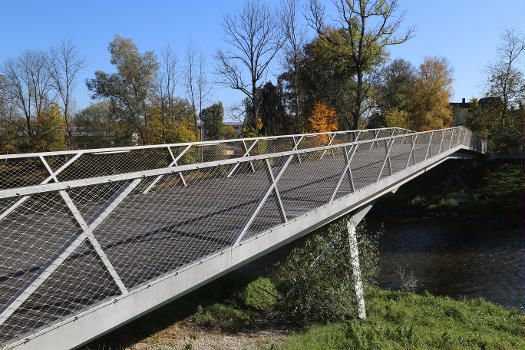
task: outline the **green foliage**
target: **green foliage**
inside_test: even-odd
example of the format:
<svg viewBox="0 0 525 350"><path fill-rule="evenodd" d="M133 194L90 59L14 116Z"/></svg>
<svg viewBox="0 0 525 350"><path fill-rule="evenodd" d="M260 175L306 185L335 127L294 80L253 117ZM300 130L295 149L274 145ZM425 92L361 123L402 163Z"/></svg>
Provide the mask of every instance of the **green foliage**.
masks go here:
<svg viewBox="0 0 525 350"><path fill-rule="evenodd" d="M283 96L280 92L280 90L270 82L267 82L258 92L260 95L260 102L259 115L263 124L262 131L263 134L268 136L275 135L281 135L293 133L293 125L295 121L288 117L283 101Z"/></svg>
<svg viewBox="0 0 525 350"><path fill-rule="evenodd" d="M102 102L93 103L76 114L74 118L74 124L76 125L78 132L75 136L74 143L80 148L92 148L118 146L130 145L132 139L126 138L125 125L119 123L111 111L111 105L109 101L100 101Z"/></svg>
<svg viewBox="0 0 525 350"><path fill-rule="evenodd" d="M381 70L379 83L376 88L376 92L374 96L375 101L384 115L390 110L407 111L411 103L409 93L411 87L414 83L416 78L416 70L411 63L403 59L394 59L391 63Z"/></svg>
<svg viewBox="0 0 525 350"><path fill-rule="evenodd" d="M280 297L279 292L269 278L261 277L251 282L239 293L239 297L243 305L246 307L261 311L267 310L276 304Z"/></svg>
<svg viewBox="0 0 525 350"><path fill-rule="evenodd" d="M300 245L292 250L277 272L277 287L283 297L277 307L281 317L303 324L314 322L326 322L352 318L356 313L356 302L349 251L346 220L339 220L329 226L327 230L319 231L313 234ZM378 256L377 243L378 233L368 232L362 224L357 230L362 277L365 287L372 284L378 268Z"/></svg>
<svg viewBox="0 0 525 350"><path fill-rule="evenodd" d="M514 309L508 309L480 299L467 299L458 301L445 297L438 297L428 294L418 295L407 292L393 292L370 288L365 297L367 308L367 319L333 323L323 326L312 326L303 334L290 337L281 349L456 349L523 349L525 342L523 335L524 315Z"/></svg>
<svg viewBox="0 0 525 350"><path fill-rule="evenodd" d="M223 126L224 109L221 102L209 106L211 107L206 108L201 111L200 118L204 125L204 131L206 138L212 140L216 140L220 138L221 134L221 130Z"/></svg>
<svg viewBox="0 0 525 350"><path fill-rule="evenodd" d="M118 118L118 122L125 125L123 129L127 138L131 139L133 134L137 132L142 142L146 132L146 124L149 114L148 99L152 97L155 76L159 67L155 53L147 50L144 54L139 53L138 49L130 38L123 38L116 34L108 49L111 55L111 63L117 68L117 73L109 74L102 71L96 71L94 79L87 80L86 84L94 99L110 99L112 113Z"/></svg>
<svg viewBox="0 0 525 350"><path fill-rule="evenodd" d="M473 201L467 199L467 194L458 186L454 185L450 188L447 199L443 198L442 193L448 174L432 173L410 185L416 192L398 193L395 201L385 200L380 205L385 208L385 215L397 215L401 209L403 215L414 216L437 215L452 215L466 218L481 217L495 221L521 220L522 214L525 210L525 201L523 195L525 191L525 167L522 163L515 161L508 161L504 162L491 162L473 169L462 171L461 176L468 185L477 200ZM428 186L429 183L436 183L423 194L419 193L421 186ZM397 204L401 201L408 202L403 208Z"/></svg>

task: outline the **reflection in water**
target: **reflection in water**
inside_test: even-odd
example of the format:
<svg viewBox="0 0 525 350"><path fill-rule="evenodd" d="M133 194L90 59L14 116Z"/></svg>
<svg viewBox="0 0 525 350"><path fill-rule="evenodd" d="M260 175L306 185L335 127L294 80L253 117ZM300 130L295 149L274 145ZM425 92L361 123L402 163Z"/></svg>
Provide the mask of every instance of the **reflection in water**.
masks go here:
<svg viewBox="0 0 525 350"><path fill-rule="evenodd" d="M463 296L470 297L483 297L488 300L508 306L525 307L525 246L524 231L522 227L504 228L455 223L452 219L442 219L442 221L428 220L407 223L391 222L384 224L384 233L380 240L380 266L379 287L399 290L400 285L399 268L404 269L406 276L412 273L418 282L418 293L427 290L436 295L447 295L455 298Z"/></svg>

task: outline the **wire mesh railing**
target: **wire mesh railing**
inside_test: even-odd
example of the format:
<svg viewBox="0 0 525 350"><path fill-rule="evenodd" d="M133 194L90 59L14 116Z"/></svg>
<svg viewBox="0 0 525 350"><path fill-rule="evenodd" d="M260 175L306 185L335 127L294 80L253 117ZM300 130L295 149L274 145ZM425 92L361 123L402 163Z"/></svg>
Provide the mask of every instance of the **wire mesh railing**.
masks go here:
<svg viewBox="0 0 525 350"><path fill-rule="evenodd" d="M45 331L51 326L78 317L83 312L130 293L211 255L229 248L318 208L363 189L399 172L445 156L461 148L482 152L483 142L467 128L458 127L417 133L395 128L195 143L20 155L0 156L2 187L0 193L0 344L9 344Z"/></svg>

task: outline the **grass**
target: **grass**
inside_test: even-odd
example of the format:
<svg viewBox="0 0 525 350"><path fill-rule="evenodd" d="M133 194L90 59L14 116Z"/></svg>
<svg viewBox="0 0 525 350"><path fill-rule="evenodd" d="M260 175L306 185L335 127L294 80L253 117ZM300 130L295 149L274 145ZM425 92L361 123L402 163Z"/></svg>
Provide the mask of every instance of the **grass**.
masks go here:
<svg viewBox="0 0 525 350"><path fill-rule="evenodd" d="M525 316L515 309L508 309L480 299L465 299L460 301L445 297L437 297L429 294L419 295L407 292L394 292L373 288L367 291L366 302L368 316L366 320L353 320L337 322L325 325L312 325L302 334L291 336L280 349L298 349L408 349L525 349Z"/></svg>

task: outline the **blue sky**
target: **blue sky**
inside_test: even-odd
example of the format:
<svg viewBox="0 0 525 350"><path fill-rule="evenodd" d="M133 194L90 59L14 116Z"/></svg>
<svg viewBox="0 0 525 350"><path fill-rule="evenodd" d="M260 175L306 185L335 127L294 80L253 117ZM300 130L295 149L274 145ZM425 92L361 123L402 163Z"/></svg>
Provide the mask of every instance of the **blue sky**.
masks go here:
<svg viewBox="0 0 525 350"><path fill-rule="evenodd" d="M112 72L113 68L109 62L108 44L116 34L133 39L140 51L159 50L169 44L174 50L179 59L179 68L182 68L185 48L189 40L206 55L209 68L212 72L215 64L213 57L215 51L223 46L220 22L224 14L240 6L244 0L213 1L195 0L159 1L155 0L145 1L67 1L49 0L45 1L7 1L2 4L0 63L9 57L15 57L27 49L45 49L58 43L63 39L73 39L85 57L87 65L76 85L75 96L77 108L86 107L91 101L84 80L93 77L95 70ZM454 100L482 95L483 67L494 58L503 28L512 27L525 31L525 0L502 0L498 1L478 0L399 0L400 8L407 10L405 25L413 25L416 30L414 38L404 44L391 49L391 58L404 58L416 65L420 64L426 56L445 56L454 69ZM221 101L227 106L240 102L242 94L216 85L210 102ZM267 79L272 81L281 69L276 61ZM276 7L280 0L270 0L269 4ZM331 1L323 1L328 9L333 7ZM184 95L184 89L180 83L179 94ZM210 79L218 80L211 72Z"/></svg>

